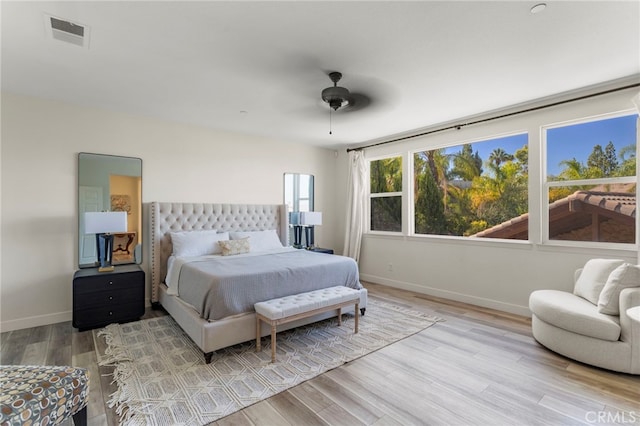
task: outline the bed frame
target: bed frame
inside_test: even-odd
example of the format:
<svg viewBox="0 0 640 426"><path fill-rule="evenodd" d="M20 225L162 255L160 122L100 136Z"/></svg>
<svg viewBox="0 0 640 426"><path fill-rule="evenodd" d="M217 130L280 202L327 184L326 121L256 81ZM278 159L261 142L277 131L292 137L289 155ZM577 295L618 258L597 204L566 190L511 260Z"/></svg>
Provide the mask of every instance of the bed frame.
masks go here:
<svg viewBox="0 0 640 426"><path fill-rule="evenodd" d="M202 230L235 231L255 231L275 229L284 245L289 245L287 205L210 204L188 203L152 202L149 211L150 216L151 254L151 302L154 307L161 305L174 319L204 353L205 361L209 364L214 351L236 344L256 339L256 317L254 312L234 316L214 321L208 321L200 317L196 310L176 296L167 294L167 288L164 282L167 272L167 261L173 250L169 232ZM292 322L281 328L284 330L335 316L337 312L327 312L322 314ZM366 307L367 293L366 289L361 289L360 309ZM260 335L265 336L270 334L270 328L264 324Z"/></svg>

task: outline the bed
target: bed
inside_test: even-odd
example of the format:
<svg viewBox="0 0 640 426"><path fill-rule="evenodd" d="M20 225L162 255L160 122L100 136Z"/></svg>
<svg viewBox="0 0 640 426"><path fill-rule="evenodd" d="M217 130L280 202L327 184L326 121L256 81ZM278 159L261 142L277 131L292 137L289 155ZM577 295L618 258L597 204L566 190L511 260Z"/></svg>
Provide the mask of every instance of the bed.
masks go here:
<svg viewBox="0 0 640 426"><path fill-rule="evenodd" d="M252 303L270 299L335 285L335 278L331 281L326 279L327 271L345 268L344 284L360 290L360 308L364 311L367 301L367 290L359 284L357 265L349 258L285 248L264 255L273 256L267 261L257 262L262 253L251 253L226 257L223 268L236 262L248 271L248 277L233 276L227 287L244 286L242 292L250 295L224 312L214 305L221 300L234 299L233 293L215 292L207 290L199 293L213 294L208 302L200 302L193 298L185 301L190 276L198 277L217 268L201 261L180 263L183 272L177 274L173 271L177 261L173 257L172 233L190 231L243 232L265 231L270 233L275 232L281 244L286 247L289 240L287 206L281 205L216 204L152 202L149 208L151 237L151 300L154 307L161 305L175 320L203 352L207 364L216 350L255 339L256 333L256 321ZM328 312L287 324L282 330L295 327L335 316L337 312ZM252 268L247 267L248 261L242 257L256 256L249 262L262 265L273 264L273 270L256 270L251 277ZM171 284L176 276L180 277L179 291L166 284L167 278ZM269 335L270 329L264 325L260 335ZM355 270L348 271L348 263L355 265ZM273 285L279 279L287 285ZM303 271L301 265L308 265Z"/></svg>

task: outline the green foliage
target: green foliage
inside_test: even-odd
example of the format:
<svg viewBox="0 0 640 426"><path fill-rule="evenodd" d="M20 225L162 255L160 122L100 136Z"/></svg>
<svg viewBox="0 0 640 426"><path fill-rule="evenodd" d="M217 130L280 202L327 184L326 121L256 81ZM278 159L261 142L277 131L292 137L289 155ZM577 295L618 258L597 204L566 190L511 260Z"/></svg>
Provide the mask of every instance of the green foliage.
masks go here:
<svg viewBox="0 0 640 426"><path fill-rule="evenodd" d="M601 145L595 145L587 160L586 165L574 158L561 161L560 164L563 168L561 172L556 176L549 176L549 180L574 180L604 178L610 177L635 176L636 172L636 164L635 145L628 145L621 149L618 157L616 151L614 144L610 141L606 146L604 151Z"/></svg>
<svg viewBox="0 0 640 426"><path fill-rule="evenodd" d="M471 144L466 144L462 146L461 151L453 156L453 167L451 171L451 175L453 178L457 178L464 181L472 181L474 177L481 175L483 171L482 166L482 160L477 151L473 154Z"/></svg>
<svg viewBox="0 0 640 426"><path fill-rule="evenodd" d="M417 175L416 183L415 212L415 225L416 233L425 234L447 234L447 228L444 210L443 193L432 173L431 167L427 167L424 172Z"/></svg>
<svg viewBox="0 0 640 426"><path fill-rule="evenodd" d="M443 148L416 153L414 157L413 185L414 189L415 232L419 234L462 235L469 236L519 216L528 212L528 146L525 145L511 154L500 148L494 150L484 165L477 151L473 152L472 145L467 144L460 146L460 151L448 156ZM610 141L603 150L601 145L595 145L586 165L575 158L564 160L560 163L563 167L558 176L549 176L549 180L577 180L618 176L636 176L636 156L635 145L625 146L617 157L614 144ZM400 192L402 187L402 170L401 157L371 161L371 193ZM394 203L379 203L377 216L383 221L400 221L401 206ZM550 203L565 197L581 187L551 188L549 192Z"/></svg>
<svg viewBox="0 0 640 426"><path fill-rule="evenodd" d="M402 156L383 159L370 162L370 189L371 193L377 193L402 192ZM398 196L377 198L371 204L371 225L373 230L392 231L400 231L402 222L401 212L402 210L401 205L402 197Z"/></svg>
<svg viewBox="0 0 640 426"><path fill-rule="evenodd" d="M398 192L402 192L402 157L392 157L371 162L370 173L370 187L371 193Z"/></svg>
<svg viewBox="0 0 640 426"><path fill-rule="evenodd" d="M528 151L526 145L517 151L517 156L507 153L501 149L495 149L487 164L487 170L483 171L482 160L477 152L472 151L471 145L463 145L460 151L449 158L444 154L444 150L434 150L415 154L414 162L415 229L418 234L470 235L522 214L528 211L528 176L527 171Z"/></svg>

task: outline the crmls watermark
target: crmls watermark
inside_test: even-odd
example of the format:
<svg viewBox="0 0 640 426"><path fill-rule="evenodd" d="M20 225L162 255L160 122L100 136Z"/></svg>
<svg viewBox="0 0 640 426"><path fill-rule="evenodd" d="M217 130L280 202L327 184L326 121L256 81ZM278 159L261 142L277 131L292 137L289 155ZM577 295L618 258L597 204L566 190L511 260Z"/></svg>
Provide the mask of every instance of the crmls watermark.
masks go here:
<svg viewBox="0 0 640 426"><path fill-rule="evenodd" d="M590 411L585 414L585 420L589 423L595 424L604 423L608 424L612 423L619 424L636 424L636 422L640 422L640 412L629 411L631 412L619 411L614 412L606 411Z"/></svg>

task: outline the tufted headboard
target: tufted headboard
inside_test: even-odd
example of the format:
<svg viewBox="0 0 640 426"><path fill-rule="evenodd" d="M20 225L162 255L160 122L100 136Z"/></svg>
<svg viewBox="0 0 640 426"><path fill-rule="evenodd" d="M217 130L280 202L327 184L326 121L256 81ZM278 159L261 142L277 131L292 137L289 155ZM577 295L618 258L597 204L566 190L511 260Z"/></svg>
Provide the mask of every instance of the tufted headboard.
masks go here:
<svg viewBox="0 0 640 426"><path fill-rule="evenodd" d="M152 202L150 208L150 218L152 287L151 302L158 302L159 298L158 289L159 285L164 282L167 271L167 261L172 252L172 245L169 232L199 230L238 231L255 231L271 229L276 229L284 246L288 245L288 218L286 205L211 204L195 203L184 203Z"/></svg>

